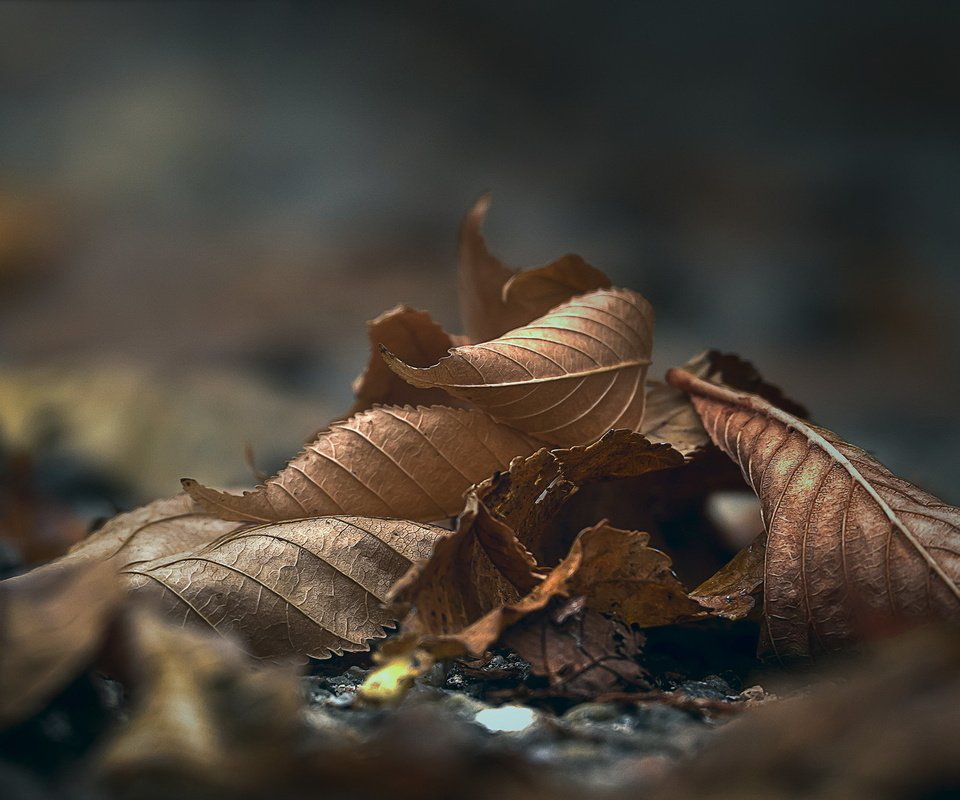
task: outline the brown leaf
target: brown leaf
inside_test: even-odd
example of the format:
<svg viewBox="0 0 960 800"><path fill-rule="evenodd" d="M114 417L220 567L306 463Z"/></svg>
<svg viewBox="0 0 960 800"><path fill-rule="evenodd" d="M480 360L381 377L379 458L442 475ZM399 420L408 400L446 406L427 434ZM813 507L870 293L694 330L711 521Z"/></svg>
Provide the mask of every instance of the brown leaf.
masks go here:
<svg viewBox="0 0 960 800"><path fill-rule="evenodd" d="M440 540L428 561L415 565L392 590L393 598L412 607L402 625L406 641L423 641L439 656L466 650L478 656L495 641L505 626L542 607L557 593L567 593L567 578L580 568L583 553L579 544L544 578L536 556L551 553L551 543L542 539L548 523L580 485L595 481L667 468L682 463L682 456L665 445L650 445L642 436L626 431L613 431L589 447L539 451L526 459L515 459L508 472L498 474L471 490L466 509L453 534Z"/></svg>
<svg viewBox="0 0 960 800"><path fill-rule="evenodd" d="M24 575L0 581L0 729L23 719L39 708L91 661L102 644L121 597L112 568L107 564L45 565Z"/></svg>
<svg viewBox="0 0 960 800"><path fill-rule="evenodd" d="M132 608L125 637L134 679L134 706L131 718L115 735L96 760L95 773L111 788L110 796L137 797L222 797L250 796L285 778L293 765L293 752L300 730L301 696L299 682L292 670L274 667L252 669L240 650L229 641L202 631L182 629L143 607Z"/></svg>
<svg viewBox="0 0 960 800"><path fill-rule="evenodd" d="M465 217L460 230L458 248L458 269L461 316L468 338L475 342L492 340L513 329L524 325L574 296L610 286L608 277L584 261L581 257L568 254L542 267L519 272L505 266L489 252L480 230L490 204L490 195L483 195Z"/></svg>
<svg viewBox="0 0 960 800"><path fill-rule="evenodd" d="M185 551L198 549L241 526L236 521L226 521L203 510L185 493L155 501L135 510L115 516L104 524L101 528L73 547L58 563L111 560L117 569L134 563L147 561Z"/></svg>
<svg viewBox="0 0 960 800"><path fill-rule="evenodd" d="M3 607L4 628L0 629L0 686L0 723L23 717L55 693L90 661L103 639L106 627L121 603L122 593L115 578L116 570L128 565L202 546L239 526L236 522L226 522L196 508L191 498L180 494L113 518L96 532L77 544L63 557L23 575L0 582L0 603ZM11 709L9 719L5 711Z"/></svg>
<svg viewBox="0 0 960 800"><path fill-rule="evenodd" d="M541 444L517 431L497 423L480 411L437 407L378 407L336 424L324 432L276 476L254 490L238 495L206 488L190 478L183 481L184 489L205 508L227 519L265 522L346 513L427 521L451 516L462 510L464 490L508 465L513 457L533 452Z"/></svg>
<svg viewBox="0 0 960 800"><path fill-rule="evenodd" d="M383 353L388 365L403 378L420 388L442 388L454 396L470 401L500 421L542 440L562 446L583 445L595 440L611 429L638 430L643 416L645 397L643 387L651 352L653 331L653 309L642 296L627 289L600 290L571 300L529 324L492 341L457 348L433 366L425 369L412 367L390 353Z"/></svg>
<svg viewBox="0 0 960 800"><path fill-rule="evenodd" d="M413 560L427 558L435 541L448 532L436 527L405 521L350 517L325 517L250 528L223 537L202 549L129 566L121 574L130 588L159 596L168 614L185 622L203 622L220 633L237 636L256 656L273 658L306 654L317 658L369 649L368 640L384 636L384 627L396 621L381 605L389 589L409 568Z"/></svg>
<svg viewBox="0 0 960 800"><path fill-rule="evenodd" d="M516 459L508 471L494 476L476 487L478 497L515 532L520 542L531 551L539 563L549 565L556 564L569 548L572 537L560 538L550 522L558 517L560 510L581 488L595 483L642 477L684 465L682 456L666 444L653 445L640 435L631 431L615 430L608 433L592 445L564 449L542 450L525 459Z"/></svg>
<svg viewBox="0 0 960 800"><path fill-rule="evenodd" d="M680 370L668 372L668 381L688 393L713 441L738 464L761 501L767 535L764 598L766 629L773 654L782 658L803 657L817 651L843 649L862 635L867 619L937 617L956 620L960 617L960 511L894 475L863 451L775 406L762 398L708 383Z"/></svg>
<svg viewBox="0 0 960 800"><path fill-rule="evenodd" d="M425 312L416 310L404 305L399 305L366 323L371 347L370 359L363 373L354 381L353 388L356 400L347 416L351 416L379 405L450 405L451 397L441 389L417 389L396 375L385 363L379 349L385 347L409 364L419 367L429 366L445 356L455 345L450 336Z"/></svg>
<svg viewBox="0 0 960 800"><path fill-rule="evenodd" d="M741 619L747 616L754 607L756 598L763 586L766 549L766 535L763 534L752 543L743 549L726 565L714 575L691 592L691 597L703 606L712 609L720 616L733 620Z"/></svg>
<svg viewBox="0 0 960 800"><path fill-rule="evenodd" d="M641 431L652 443L667 442L686 456L706 445L710 440L696 412L684 392L666 383L652 382L648 385L646 408ZM752 364L732 354L721 353L716 350L708 350L691 359L681 368L704 380L720 383L765 397L774 405L798 416L807 417L806 409L785 396L779 388L764 381Z"/></svg>
<svg viewBox="0 0 960 800"><path fill-rule="evenodd" d="M618 620L609 618L583 606L583 598L575 598L555 607L547 608L530 616L509 628L501 639L503 645L513 650L530 664L532 673L548 678L552 692L560 695L593 699L603 694L637 688L648 688L644 680L646 673L639 661L645 639L642 633Z"/></svg>
<svg viewBox="0 0 960 800"><path fill-rule="evenodd" d="M566 594L585 596L589 608L606 613L614 614L626 622L644 627L665 625L706 616L704 608L689 596L672 571L670 557L649 545L649 535L641 532L619 530L602 522L583 531L574 542L571 553L576 549L582 550L581 565L568 582Z"/></svg>

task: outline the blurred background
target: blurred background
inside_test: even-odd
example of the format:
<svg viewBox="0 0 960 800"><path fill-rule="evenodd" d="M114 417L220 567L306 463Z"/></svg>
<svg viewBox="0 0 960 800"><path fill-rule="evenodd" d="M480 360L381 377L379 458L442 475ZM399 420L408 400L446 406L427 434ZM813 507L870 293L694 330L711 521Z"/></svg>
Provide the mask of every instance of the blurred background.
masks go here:
<svg viewBox="0 0 960 800"><path fill-rule="evenodd" d="M509 265L529 267L572 250L650 298L659 313L653 376L709 346L739 352L812 410L816 420L872 452L891 468L953 502L960 502L960 321L960 6L948 3L699 3L351 2L309 3L1 3L0 8L0 434L7 485L80 503L87 518L176 490L181 475L220 485L250 481L242 447L252 444L258 466L271 471L296 451L305 437L350 405L350 381L366 361L365 321L401 301L427 310L456 330L454 242L461 216L484 189L495 195L487 230L489 246Z"/></svg>

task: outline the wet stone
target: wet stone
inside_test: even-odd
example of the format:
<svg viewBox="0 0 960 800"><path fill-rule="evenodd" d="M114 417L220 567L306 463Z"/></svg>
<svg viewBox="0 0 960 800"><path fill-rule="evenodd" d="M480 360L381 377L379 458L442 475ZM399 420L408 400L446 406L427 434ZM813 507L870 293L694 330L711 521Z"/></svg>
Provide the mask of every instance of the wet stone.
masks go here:
<svg viewBox="0 0 960 800"><path fill-rule="evenodd" d="M677 686L677 691L689 697L694 698L722 701L731 701L736 699L739 693L732 688L723 678L715 675L710 675L701 680L686 681Z"/></svg>

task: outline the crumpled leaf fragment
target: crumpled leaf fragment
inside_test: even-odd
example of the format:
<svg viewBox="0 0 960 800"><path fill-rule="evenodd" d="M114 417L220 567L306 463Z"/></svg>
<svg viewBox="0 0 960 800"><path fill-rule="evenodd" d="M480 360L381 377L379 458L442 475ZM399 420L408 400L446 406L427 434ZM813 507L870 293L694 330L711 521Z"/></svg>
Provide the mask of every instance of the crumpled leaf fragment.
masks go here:
<svg viewBox="0 0 960 800"><path fill-rule="evenodd" d="M719 616L732 620L742 619L752 611L763 586L766 549L766 535L762 534L752 543L740 551L729 563L689 594L700 604L715 611Z"/></svg>
<svg viewBox="0 0 960 800"><path fill-rule="evenodd" d="M639 434L629 431L613 430L592 445L540 451L524 459L514 459L508 471L493 476L476 487L477 496L516 533L518 539L534 556L538 563L548 566L557 563L569 548L570 540L559 539L550 523L571 498L585 487L593 484L651 477L684 464L682 456L666 444L652 444Z"/></svg>
<svg viewBox="0 0 960 800"><path fill-rule="evenodd" d="M453 398L441 389L419 389L406 382L388 367L381 356L380 348L385 347L407 363L419 367L429 366L445 356L455 345L454 341L427 313L400 304L367 323L367 332L371 347L370 358L365 369L352 384L356 401L346 416L352 416L378 405L413 406L454 405Z"/></svg>
<svg viewBox="0 0 960 800"><path fill-rule="evenodd" d="M640 430L651 442L667 442L687 457L710 443L710 439L686 394L668 383L650 382L648 386L644 419ZM722 384L760 395L776 406L805 419L809 414L804 407L784 395L780 388L765 381L753 365L735 355L708 349L689 361L681 368L704 380Z"/></svg>
<svg viewBox="0 0 960 800"><path fill-rule="evenodd" d="M382 605L391 586L409 569L413 561L427 558L436 540L448 533L442 528L406 521L344 516L307 519L244 529L216 540L204 548L127 566L121 575L126 585L141 594L155 596L168 615L183 622L201 623L223 634L235 637L253 654L264 659L310 655L316 658L369 649L369 640L385 636L384 628L397 619Z"/></svg>
<svg viewBox="0 0 960 800"><path fill-rule="evenodd" d="M457 514L462 508L464 490L499 469L504 469L515 456L530 454L543 444L524 434L498 423L480 411L433 406L429 407L377 407L332 425L275 476L253 490L239 495L208 488L189 478L182 481L185 491L206 509L226 519L266 522L345 513L426 521L437 520Z"/></svg>
<svg viewBox="0 0 960 800"><path fill-rule="evenodd" d="M480 230L490 205L490 197L487 193L479 199L468 213L461 226L458 245L458 274L461 317L468 340L478 342L494 339L510 330L523 326L574 296L610 286L608 277L578 256L568 254L544 266L519 272L505 266L489 252Z"/></svg>
<svg viewBox="0 0 960 800"><path fill-rule="evenodd" d="M117 613L122 597L111 565L73 563L39 568L29 573L0 581L0 728L4 728L27 717L40 708L82 669L90 663L103 643L109 626Z"/></svg>
<svg viewBox="0 0 960 800"><path fill-rule="evenodd" d="M640 662L645 638L640 630L584 606L584 597L575 597L566 601L556 601L549 607L533 614L507 629L501 638L501 644L513 650L531 665L531 673L548 678L551 693L562 696L595 699L605 694L649 687L645 680L646 672Z"/></svg>
<svg viewBox="0 0 960 800"><path fill-rule="evenodd" d="M124 634L128 660L133 669L134 705L131 718L109 741L96 760L95 773L111 790L111 797L218 797L251 796L285 777L293 767L295 744L300 733L299 713L302 703L299 682L291 668L269 667L252 668L236 644L206 631L182 628L147 607L137 605L131 608Z"/></svg>
<svg viewBox="0 0 960 800"><path fill-rule="evenodd" d="M602 522L583 531L574 542L571 553L576 549L582 550L581 565L568 581L567 594L584 596L590 609L615 615L626 622L644 627L654 627L706 616L703 606L689 597L686 590L674 574L670 558L664 553L650 546L648 533L620 530Z"/></svg>
<svg viewBox="0 0 960 800"><path fill-rule="evenodd" d="M682 456L667 445L652 445L636 433L614 430L589 447L539 451L526 459L515 459L509 470L484 482L469 492L467 507L454 533L438 541L431 558L414 566L390 592L394 600L411 607L402 625L401 641L389 646L410 649L410 642L418 642L440 657L467 652L478 656L496 640L505 626L544 606L552 596L568 593L567 578L580 568L583 550L578 545L547 575L537 554L550 552L542 537L545 526L580 485L599 480L668 468L683 463Z"/></svg>
<svg viewBox="0 0 960 800"><path fill-rule="evenodd" d="M681 370L671 370L667 381L688 393L714 443L739 465L744 477L759 497L767 533L763 597L766 641L772 655L786 660L849 647L882 619L900 622L933 618L960 621L960 511L890 473L867 453L775 406L762 397L710 383Z"/></svg>
<svg viewBox="0 0 960 800"><path fill-rule="evenodd" d="M391 369L414 386L427 389L442 389L481 408L497 420L537 438L561 446L583 445L594 441L610 429L639 430L645 403L644 383L652 349L653 309L639 293L623 289L598 290L572 299L525 325L484 343L459 347L430 367L417 369L386 350L383 355Z"/></svg>

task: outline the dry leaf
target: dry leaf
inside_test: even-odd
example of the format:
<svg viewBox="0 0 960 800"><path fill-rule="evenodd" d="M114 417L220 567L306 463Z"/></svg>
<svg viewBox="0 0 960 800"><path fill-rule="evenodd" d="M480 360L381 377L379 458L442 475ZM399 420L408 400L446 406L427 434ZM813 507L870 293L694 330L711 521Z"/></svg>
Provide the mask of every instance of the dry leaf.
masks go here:
<svg viewBox="0 0 960 800"><path fill-rule="evenodd" d="M198 549L241 526L236 521L225 521L203 510L185 493L172 497L155 501L132 511L115 516L95 532L73 547L58 563L71 563L83 561L111 561L117 569L134 563L147 561L185 551Z"/></svg>
<svg viewBox="0 0 960 800"><path fill-rule="evenodd" d="M653 328L653 307L640 295L627 289L600 290L568 301L543 316L492 341L457 348L431 368L413 368L389 352L383 354L389 366L403 378L419 388L442 388L454 396L470 401L499 421L547 442L562 446L583 445L595 440L611 429L639 430L644 410L644 382L651 355Z"/></svg>
<svg viewBox="0 0 960 800"><path fill-rule="evenodd" d="M757 540L741 550L732 560L714 575L691 592L691 597L704 606L713 610L720 616L732 620L743 619L754 609L756 598L763 586L766 549L766 535L762 534Z"/></svg>
<svg viewBox="0 0 960 800"><path fill-rule="evenodd" d="M775 656L789 658L844 648L863 635L867 619L936 617L953 620L960 618L960 511L894 475L863 451L775 406L762 398L706 382L677 369L668 373L668 381L688 393L713 441L740 466L745 478L760 498L767 532L764 607L769 644Z"/></svg>
<svg viewBox="0 0 960 800"><path fill-rule="evenodd" d="M501 639L503 645L513 650L529 663L533 674L548 677L552 694L593 699L604 694L638 688L649 688L644 679L646 672L639 662L645 640L641 632L621 622L584 607L582 598L575 598L529 616L507 630Z"/></svg>
<svg viewBox="0 0 960 800"><path fill-rule="evenodd" d="M115 575L117 570L127 565L202 546L239 526L236 522L226 522L197 509L190 497L178 495L113 518L95 533L78 543L63 557L23 575L0 582L4 621L0 634L0 673L3 677L0 709L9 702L15 718L36 709L40 702L49 698L89 662L102 641L107 624L122 601ZM7 715L0 710L0 720Z"/></svg>
<svg viewBox="0 0 960 800"><path fill-rule="evenodd" d="M510 330L524 325L574 296L610 286L608 277L584 261L581 257L569 254L542 267L519 272L505 266L489 252L480 230L490 204L490 195L483 195L465 217L460 230L458 248L458 269L461 316L468 338L475 342L491 340Z"/></svg>
<svg viewBox="0 0 960 800"><path fill-rule="evenodd" d="M667 383L651 382L648 387L645 412L641 431L652 443L667 442L686 456L709 443L710 439L685 393ZM808 417L806 409L785 396L779 388L764 381L752 364L732 354L725 354L715 350L709 350L691 359L681 368L704 380L720 383L765 397L774 405L797 416Z"/></svg>
<svg viewBox="0 0 960 800"><path fill-rule="evenodd" d="M0 582L0 729L23 719L39 708L91 661L103 642L109 625L117 610L121 597L112 568L106 564L46 565L29 573Z"/></svg>
<svg viewBox="0 0 960 800"><path fill-rule="evenodd" d="M378 407L331 426L274 477L254 490L238 495L210 489L190 479L183 480L184 489L205 508L227 519L267 522L346 513L427 521L452 516L462 510L464 490L498 470L506 468L513 457L533 452L540 444L526 435L499 424L481 412L436 406L411 408Z"/></svg>
<svg viewBox="0 0 960 800"><path fill-rule="evenodd" d="M230 642L204 631L184 630L144 607L134 607L125 633L129 659L134 672L134 709L130 721L120 729L96 760L96 775L111 788L111 797L220 797L253 796L255 791L285 778L293 766L294 748L300 729L299 717L302 702L299 683L292 670L275 667L252 669L240 650Z"/></svg>
<svg viewBox="0 0 960 800"><path fill-rule="evenodd" d="M416 310L404 305L399 305L366 323L371 347L370 359L363 373L354 381L353 388L356 400L347 416L354 415L378 405L450 405L451 397L441 389L417 389L391 371L381 357L380 348L385 347L409 364L419 367L429 366L445 356L455 345L450 336L425 312Z"/></svg>
<svg viewBox="0 0 960 800"><path fill-rule="evenodd" d="M354 517L327 517L282 523L237 531L199 550L128 566L121 575L132 589L159 596L168 614L185 622L203 622L220 633L237 636L254 655L271 658L302 655L324 658L332 654L369 649L368 640L384 636L384 627L396 620L381 604L390 588L409 568L412 561L428 557L435 541L449 532L442 529L412 522Z"/></svg>
<svg viewBox="0 0 960 800"><path fill-rule="evenodd" d="M664 553L649 546L649 535L641 532L619 530L602 522L583 531L574 542L571 553L576 549L582 550L581 565L568 582L566 594L586 596L588 607L597 611L613 614L628 623L650 628L706 616L704 608L688 596L686 590L673 573L670 558Z"/></svg>
<svg viewBox="0 0 960 800"><path fill-rule="evenodd" d="M608 433L592 445L538 452L525 459L517 459L512 463L509 471L495 475L475 488L478 497L515 532L520 542L532 552L538 563L548 566L557 563L568 550L573 536L563 538L551 524L568 500L582 488L592 484L649 476L684 465L682 456L666 444L653 445L640 435L630 431L616 430Z"/></svg>
<svg viewBox="0 0 960 800"><path fill-rule="evenodd" d="M515 459L508 472L498 474L471 490L466 510L459 520L457 531L439 541L429 561L414 566L392 590L393 598L412 607L402 625L406 642L424 641L438 655L468 651L477 656L495 641L505 626L544 606L557 593L567 593L566 578L579 570L583 554L578 543L564 560L544 578L537 556L551 553L550 543L542 540L549 521L580 485L600 480L638 474L682 464L682 456L665 445L650 445L643 437L628 431L612 431L592 446L540 451L525 459Z"/></svg>

